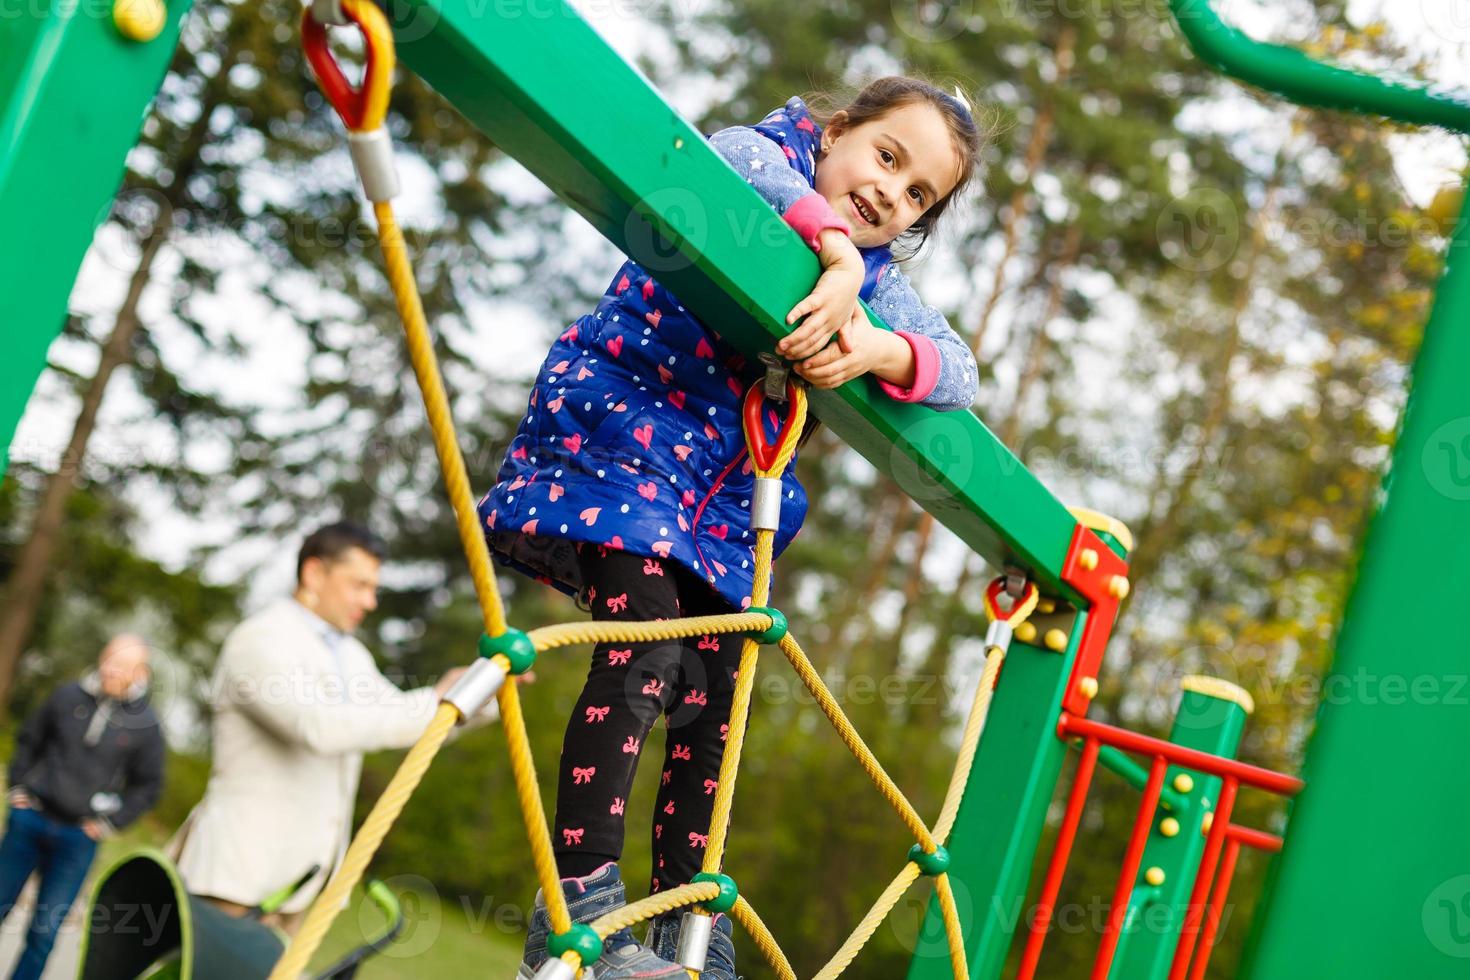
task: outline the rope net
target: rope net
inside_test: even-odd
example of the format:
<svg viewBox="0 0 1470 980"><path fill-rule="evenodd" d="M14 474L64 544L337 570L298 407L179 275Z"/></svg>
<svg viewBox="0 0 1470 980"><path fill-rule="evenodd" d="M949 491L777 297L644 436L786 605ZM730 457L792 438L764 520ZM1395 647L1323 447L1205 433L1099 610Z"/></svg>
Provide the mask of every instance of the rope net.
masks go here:
<svg viewBox="0 0 1470 980"><path fill-rule="evenodd" d="M413 272L407 249L390 201L396 185L383 190L382 161L364 163L357 151L383 129L394 64L393 40L383 13L368 0L340 0L341 17L363 31L368 58L361 89L350 89L326 49L325 26L309 6L301 25L308 58L354 140L354 158L373 207L387 274L403 323L408 353L423 396L426 413L485 625L481 648L504 678L496 690L516 791L553 935L567 934L573 926L559 881L550 829L540 795L516 680L540 652L574 644L682 639L713 633L745 634L703 867L708 876L720 873L762 642L775 642L843 742L916 842L908 861L815 978L829 980L843 973L918 876L934 876L954 975L967 979L966 953L943 849L963 796L1007 643L987 641L985 668L967 718L956 763L937 822L931 829L873 754L778 613L765 607L769 597L775 525L757 528L752 606L742 613L645 622L581 622L550 625L523 634L508 627ZM453 727L478 708L453 702L451 692L351 841L343 861L309 911L300 930L271 974L271 980L294 980L302 974ZM757 477L777 482L794 455L807 410L804 390L788 382L789 415L776 445L767 445L759 419L761 382L746 397L746 438ZM697 880L616 909L588 924L598 939L679 907L707 915L723 888L711 880ZM751 904L738 893L728 910L782 980L796 980L790 962ZM1003 614L987 590L986 611L993 621L1019 626L1037 606L1034 585ZM589 964L575 948L559 956L577 976Z"/></svg>

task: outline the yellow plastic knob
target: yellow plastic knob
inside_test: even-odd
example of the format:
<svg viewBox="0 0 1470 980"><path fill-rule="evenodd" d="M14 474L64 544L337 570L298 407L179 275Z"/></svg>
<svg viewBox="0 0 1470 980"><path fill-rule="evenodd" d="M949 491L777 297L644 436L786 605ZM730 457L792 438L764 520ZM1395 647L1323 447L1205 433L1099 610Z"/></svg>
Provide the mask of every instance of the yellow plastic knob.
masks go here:
<svg viewBox="0 0 1470 980"><path fill-rule="evenodd" d="M1129 580L1125 576L1119 575L1115 575L1110 579L1108 587L1109 593L1113 598L1120 600L1124 598L1129 594L1130 588Z"/></svg>
<svg viewBox="0 0 1470 980"><path fill-rule="evenodd" d="M1194 787L1194 782L1191 776L1186 773L1180 773L1174 778L1173 785L1176 790L1181 793L1190 793Z"/></svg>
<svg viewBox="0 0 1470 980"><path fill-rule="evenodd" d="M1079 680L1078 687L1083 696L1090 700L1096 697L1098 692L1099 687L1097 679L1091 676L1085 676Z"/></svg>
<svg viewBox="0 0 1470 980"><path fill-rule="evenodd" d="M1099 559L1096 549L1084 548L1080 553L1078 557L1078 562L1081 567L1086 570L1092 570L1097 567Z"/></svg>
<svg viewBox="0 0 1470 980"><path fill-rule="evenodd" d="M1173 817L1166 817L1160 822L1159 829L1161 834L1166 837L1175 837L1179 833L1180 827L1178 820Z"/></svg>
<svg viewBox="0 0 1470 980"><path fill-rule="evenodd" d="M1068 640L1067 634L1059 629L1052 629L1047 631L1044 637L1044 644L1051 650L1058 652L1065 650Z"/></svg>
<svg viewBox="0 0 1470 980"><path fill-rule="evenodd" d="M1031 643L1036 639L1037 633L1037 628L1033 623L1025 622L1016 627L1014 631L1015 638L1025 643Z"/></svg>
<svg viewBox="0 0 1470 980"><path fill-rule="evenodd" d="M166 9L161 0L114 0L113 11L113 20L118 31L125 37L138 43L146 43L158 37L162 32L166 22Z"/></svg>
<svg viewBox="0 0 1470 980"><path fill-rule="evenodd" d="M1145 880L1148 884L1156 887L1162 885L1166 879L1165 873L1161 867L1153 866L1148 869L1145 873Z"/></svg>

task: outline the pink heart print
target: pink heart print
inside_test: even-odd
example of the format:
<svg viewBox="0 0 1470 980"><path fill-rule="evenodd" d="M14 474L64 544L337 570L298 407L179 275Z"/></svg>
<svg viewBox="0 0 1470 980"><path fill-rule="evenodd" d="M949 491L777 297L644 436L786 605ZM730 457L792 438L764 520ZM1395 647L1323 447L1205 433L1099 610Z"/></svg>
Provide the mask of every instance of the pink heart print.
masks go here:
<svg viewBox="0 0 1470 980"><path fill-rule="evenodd" d="M698 358L713 358L715 354L714 350L704 338L700 338L697 344L695 353Z"/></svg>
<svg viewBox="0 0 1470 980"><path fill-rule="evenodd" d="M560 396L547 402L547 407L553 414L558 413L564 402L564 397Z"/></svg>
<svg viewBox="0 0 1470 980"><path fill-rule="evenodd" d="M619 357L623 346L623 335L616 335L606 343L606 347L613 357Z"/></svg>
<svg viewBox="0 0 1470 980"><path fill-rule="evenodd" d="M658 487L656 483L650 482L645 484L639 484L637 488L639 495L648 501L652 502L656 499Z"/></svg>
<svg viewBox="0 0 1470 980"><path fill-rule="evenodd" d="M564 446L574 455L579 452L581 445L581 438L580 433L575 433L571 436L563 439Z"/></svg>
<svg viewBox="0 0 1470 980"><path fill-rule="evenodd" d="M652 424L646 424L635 429L633 433L635 439L647 450L651 445L654 430Z"/></svg>
<svg viewBox="0 0 1470 980"><path fill-rule="evenodd" d="M673 448L677 458L682 462L686 460L693 451L693 447L681 444L676 444ZM685 504L692 503L693 493L686 493L690 500Z"/></svg>
<svg viewBox="0 0 1470 980"><path fill-rule="evenodd" d="M560 484L552 483L549 489L549 497L550 501L554 502L560 498L565 493L564 489Z"/></svg>
<svg viewBox="0 0 1470 980"><path fill-rule="evenodd" d="M657 310L653 310L645 315L645 320L655 328L657 328L661 319L661 312Z"/></svg>
<svg viewBox="0 0 1470 980"><path fill-rule="evenodd" d="M651 546L651 550L661 557L667 558L672 550L672 542L668 541L656 541Z"/></svg>
<svg viewBox="0 0 1470 980"><path fill-rule="evenodd" d="M589 527L595 525L601 510L601 507L590 507L583 510L579 515L580 519Z"/></svg>
<svg viewBox="0 0 1470 980"><path fill-rule="evenodd" d="M649 300L652 296L655 290L655 281L651 278L646 280L642 288L642 296L645 301Z"/></svg>
<svg viewBox="0 0 1470 980"><path fill-rule="evenodd" d="M566 360L562 360L555 365L550 369L552 373L559 374L568 370L570 366L570 362Z"/></svg>
<svg viewBox="0 0 1470 980"><path fill-rule="evenodd" d="M535 535L539 518L533 518L525 523L521 529L521 533L528 535Z"/></svg>
<svg viewBox="0 0 1470 980"><path fill-rule="evenodd" d="M687 397L683 391L674 390L669 393L669 400L676 408L683 409Z"/></svg>

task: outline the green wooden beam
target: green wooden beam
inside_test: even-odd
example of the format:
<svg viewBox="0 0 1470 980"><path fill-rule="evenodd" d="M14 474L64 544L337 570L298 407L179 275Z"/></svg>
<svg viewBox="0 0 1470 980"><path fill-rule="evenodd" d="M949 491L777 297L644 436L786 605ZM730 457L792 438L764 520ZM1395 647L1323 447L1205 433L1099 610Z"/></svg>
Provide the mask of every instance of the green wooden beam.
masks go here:
<svg viewBox="0 0 1470 980"><path fill-rule="evenodd" d="M783 315L808 291L819 270L814 256L772 210L634 68L627 64L573 9L558 0L498 8L494 17L476 0L410 0L415 5L398 30L402 59L619 248L641 263L705 321L749 357L771 349L786 332ZM813 392L813 408L825 423L992 564L1014 561L1028 567L1047 590L1076 599L1059 577L1075 521L1059 502L971 412L943 413L890 400L865 378L834 392Z"/></svg>
<svg viewBox="0 0 1470 980"><path fill-rule="evenodd" d="M4 297L3 354L0 358L0 475L4 470L14 432L45 361L47 349L64 324L68 299L83 257L99 224L105 219L122 176L126 155L133 145L174 50L190 0L171 0L162 34L145 43L125 39L113 24L110 6L59 0L24 5L21 13L0 17L0 228L0 296Z"/></svg>

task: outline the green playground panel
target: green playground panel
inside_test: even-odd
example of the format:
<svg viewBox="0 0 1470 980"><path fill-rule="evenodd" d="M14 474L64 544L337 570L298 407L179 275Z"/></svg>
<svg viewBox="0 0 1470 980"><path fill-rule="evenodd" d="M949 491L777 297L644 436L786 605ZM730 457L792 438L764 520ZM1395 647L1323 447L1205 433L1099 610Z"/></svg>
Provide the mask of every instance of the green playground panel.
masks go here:
<svg viewBox="0 0 1470 980"><path fill-rule="evenodd" d="M125 157L134 144L177 43L180 26L190 7L189 0L171 0L163 33L146 44L125 39L114 26L107 7L68 0L24 5L29 16L12 13L0 18L0 224L7 232L0 240L0 293L4 298L4 356L0 358L0 476L8 463L11 439L45 361L47 349L64 324L68 300L83 256L99 223L105 219L122 177Z"/></svg>

